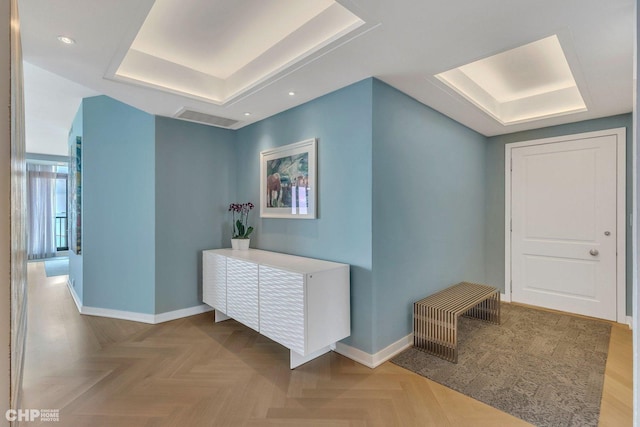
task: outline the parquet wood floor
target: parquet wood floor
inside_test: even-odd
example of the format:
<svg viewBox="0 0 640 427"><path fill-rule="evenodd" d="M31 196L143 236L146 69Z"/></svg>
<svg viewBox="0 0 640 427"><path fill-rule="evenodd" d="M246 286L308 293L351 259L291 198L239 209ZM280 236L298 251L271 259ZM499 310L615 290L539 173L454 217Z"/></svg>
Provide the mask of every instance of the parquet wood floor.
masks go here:
<svg viewBox="0 0 640 427"><path fill-rule="evenodd" d="M66 286L66 276L46 278L42 263L29 263L29 324L23 388L25 408L60 409L60 422L47 425L104 427L135 426L155 427L176 426L445 426L524 426L529 424L387 362L373 370L332 352L293 370L288 369L288 350L233 320L214 324L212 312L156 325L79 315ZM625 327L615 326L613 331L602 407L601 426L631 426L631 334Z"/></svg>

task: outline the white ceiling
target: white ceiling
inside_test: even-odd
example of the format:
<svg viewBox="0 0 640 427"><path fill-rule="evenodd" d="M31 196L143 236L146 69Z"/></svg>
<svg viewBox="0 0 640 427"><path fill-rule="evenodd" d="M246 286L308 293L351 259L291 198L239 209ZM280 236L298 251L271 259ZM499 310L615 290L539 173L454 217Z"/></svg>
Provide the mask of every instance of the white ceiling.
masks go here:
<svg viewBox="0 0 640 427"><path fill-rule="evenodd" d="M154 0L19 0L24 60L31 64L72 81L93 92L105 94L152 114L172 116L184 108L237 120L236 129L373 75L438 111L487 136L630 112L632 108L634 14L634 0L450 0L337 0L366 23L361 27L270 73L229 101L221 105L181 94L108 78L131 46L154 4ZM554 35L558 37L588 110L584 112L506 126L501 124L439 80L434 75L489 56ZM180 54L177 47L190 43L203 47L219 36L226 42L215 45L215 50L238 45L237 39L245 33L235 31L233 38L225 29L225 22L246 23L267 11L258 11L259 2L247 0L190 0L179 2L181 9L174 9L175 19L162 24L175 36L174 55ZM25 78L27 105L31 93L50 88L53 83L41 82L36 76ZM275 7L298 4L300 0L268 0ZM55 38L62 33L76 40L75 45L64 45ZM232 70L247 60L239 57L228 62L225 69ZM36 119L27 109L27 123L36 126ZM189 17L189 8L200 6L196 15ZM265 46L252 46L253 53L262 51ZM69 129L72 117L60 125ZM208 66L203 60L194 70ZM64 104L63 94L53 98Z"/></svg>

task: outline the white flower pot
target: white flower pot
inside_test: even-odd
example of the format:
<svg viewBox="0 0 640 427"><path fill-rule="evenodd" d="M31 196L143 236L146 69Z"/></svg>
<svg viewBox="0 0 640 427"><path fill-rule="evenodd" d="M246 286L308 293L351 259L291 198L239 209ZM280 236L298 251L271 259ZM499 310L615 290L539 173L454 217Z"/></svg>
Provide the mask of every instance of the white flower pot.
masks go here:
<svg viewBox="0 0 640 427"><path fill-rule="evenodd" d="M250 243L250 239L246 238L248 239L231 239L231 243L233 251L234 250L248 250L249 248Z"/></svg>

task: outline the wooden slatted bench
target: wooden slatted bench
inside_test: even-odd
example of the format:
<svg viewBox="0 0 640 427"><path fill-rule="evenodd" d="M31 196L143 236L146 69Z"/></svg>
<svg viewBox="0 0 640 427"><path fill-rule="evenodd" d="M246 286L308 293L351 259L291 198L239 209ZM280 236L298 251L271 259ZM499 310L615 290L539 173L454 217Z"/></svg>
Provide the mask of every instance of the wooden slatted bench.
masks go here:
<svg viewBox="0 0 640 427"><path fill-rule="evenodd" d="M486 285L467 282L461 282L414 303L413 321L414 325L414 346L421 350L457 364L458 355L457 348L457 332L458 318L461 314L466 317L474 318L500 325L500 293L496 288Z"/></svg>

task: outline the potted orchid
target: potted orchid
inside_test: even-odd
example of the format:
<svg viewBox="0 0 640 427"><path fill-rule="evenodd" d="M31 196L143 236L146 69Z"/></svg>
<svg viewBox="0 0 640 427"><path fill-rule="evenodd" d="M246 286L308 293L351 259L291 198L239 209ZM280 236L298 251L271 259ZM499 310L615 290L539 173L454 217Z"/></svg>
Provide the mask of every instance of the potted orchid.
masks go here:
<svg viewBox="0 0 640 427"><path fill-rule="evenodd" d="M250 240L249 236L253 232L254 228L248 225L248 217L249 213L254 207L253 203L249 202L245 203L230 203L228 211L232 212L232 249L246 250L249 248Z"/></svg>

